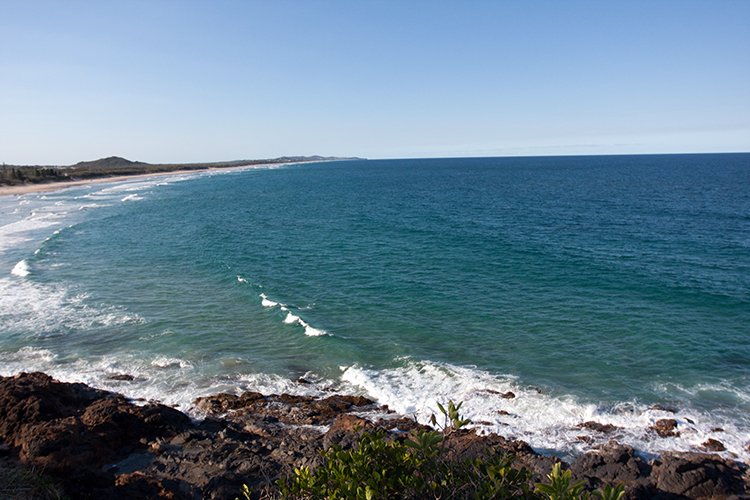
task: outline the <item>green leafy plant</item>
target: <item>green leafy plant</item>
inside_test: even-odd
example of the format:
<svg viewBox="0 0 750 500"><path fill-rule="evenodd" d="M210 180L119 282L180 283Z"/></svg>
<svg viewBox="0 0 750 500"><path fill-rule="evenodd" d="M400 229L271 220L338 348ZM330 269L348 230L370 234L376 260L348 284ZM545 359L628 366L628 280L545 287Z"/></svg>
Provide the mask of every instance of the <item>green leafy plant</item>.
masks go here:
<svg viewBox="0 0 750 500"><path fill-rule="evenodd" d="M444 418L444 422L442 425L438 424L436 416L432 414L430 421L433 425L441 428L445 434L446 434L459 429L466 425L471 423L471 419L465 419L461 418L459 411L463 403L464 402L460 402L456 405L452 400L449 400L447 409L439 402L436 403L439 410L442 414Z"/></svg>
<svg viewBox="0 0 750 500"><path fill-rule="evenodd" d="M625 493L624 484L619 484L615 486L611 485L606 485L603 490L599 490L595 491L592 495L596 498L602 500L620 500L624 497Z"/></svg>
<svg viewBox="0 0 750 500"><path fill-rule="evenodd" d="M396 498L403 499L510 499L587 500L594 498L604 500L621 500L624 495L624 486L609 486L591 493L585 491L583 481L572 482L572 473L568 470L563 471L559 463L555 464L545 483L537 483L533 492L530 485L531 475L525 468L519 469L512 467L513 457L506 455L497 455L469 460L455 458L445 443L450 434L471 422L460 415L461 402L455 405L451 399L446 407L437 404L445 422L440 426L433 414L431 421L440 430L430 430L413 433L406 438L389 434L382 430L361 435L352 450L332 447L322 453L322 463L314 470L307 467L296 468L291 476L277 481L279 498L308 499L344 499L367 500ZM251 491L246 486L243 490L244 499L249 500Z"/></svg>
<svg viewBox="0 0 750 500"><path fill-rule="evenodd" d="M572 472L568 470L563 471L559 462L554 465L550 474L548 474L549 483L537 483L535 491L543 495L550 500L576 500L582 498L587 498L584 494L584 481L572 482Z"/></svg>
<svg viewBox="0 0 750 500"><path fill-rule="evenodd" d="M368 500L378 498L474 498L479 499L502 498L533 498L529 485L530 474L524 469L520 470L511 468L511 458L504 456L496 456L470 461L451 458L444 446L446 436L467 424L470 420L461 418L459 412L461 405L449 401L447 408L438 403L438 408L446 420L440 431L432 430L414 433L405 439L394 438L383 431L362 435L354 448L349 450L333 447L323 453L323 462L314 472L306 467L295 469L293 476L277 483L282 498L339 498Z"/></svg>

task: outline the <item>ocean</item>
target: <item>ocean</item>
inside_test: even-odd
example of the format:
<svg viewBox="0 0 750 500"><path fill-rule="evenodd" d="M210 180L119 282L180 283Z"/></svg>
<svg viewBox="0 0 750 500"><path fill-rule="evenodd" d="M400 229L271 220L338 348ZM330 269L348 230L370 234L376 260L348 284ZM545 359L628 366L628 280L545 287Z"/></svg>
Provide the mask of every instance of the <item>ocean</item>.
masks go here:
<svg viewBox="0 0 750 500"><path fill-rule="evenodd" d="M725 456L750 458L750 154L682 155L370 160L268 166L137 179L0 198L0 375L40 369L64 381L80 381L138 398L171 404L200 418L191 402L200 395L248 390L324 395L332 391L363 394L426 423L440 401L464 401L462 409L479 430L527 440L537 451L569 457L615 438L650 456L664 450L698 450L709 437L726 445ZM661 439L649 427L660 418L676 418L680 435ZM617 427L609 435L578 426L589 420ZM112 374L131 374L133 381L109 379Z"/></svg>

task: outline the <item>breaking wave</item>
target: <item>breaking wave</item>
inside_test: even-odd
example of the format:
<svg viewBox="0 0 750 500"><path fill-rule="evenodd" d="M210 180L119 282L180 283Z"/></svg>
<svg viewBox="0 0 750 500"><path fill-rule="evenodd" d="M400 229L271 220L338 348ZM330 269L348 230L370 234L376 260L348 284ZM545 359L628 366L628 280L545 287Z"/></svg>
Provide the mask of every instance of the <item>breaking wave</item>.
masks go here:
<svg viewBox="0 0 750 500"><path fill-rule="evenodd" d="M670 409L631 402L603 405L582 401L572 396L551 395L537 388L525 386L512 376L499 376L482 370L426 361L403 359L401 367L382 370L367 369L357 365L343 367L342 380L399 413L412 416L427 425L432 414L437 413L436 402L463 401L462 413L473 421L473 425L479 432L490 432L526 441L539 451L569 456L583 452L614 439L632 446L642 452L656 454L668 450L701 451L703 443L709 438L720 440L727 448L725 455L749 460L750 421L746 416L740 421L689 408ZM679 436L664 438L658 436L651 428L656 420L673 417L678 422ZM610 427L610 432L601 432L584 425L587 421Z"/></svg>

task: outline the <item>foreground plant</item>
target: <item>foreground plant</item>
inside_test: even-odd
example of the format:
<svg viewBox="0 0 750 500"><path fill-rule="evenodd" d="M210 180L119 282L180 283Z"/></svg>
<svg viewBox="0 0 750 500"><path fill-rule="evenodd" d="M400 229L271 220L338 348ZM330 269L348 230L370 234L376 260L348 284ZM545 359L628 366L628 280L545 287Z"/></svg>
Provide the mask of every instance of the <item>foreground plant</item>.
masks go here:
<svg viewBox="0 0 750 500"><path fill-rule="evenodd" d="M508 498L562 500L599 498L605 500L620 500L624 494L623 486L609 487L591 494L585 491L583 481L573 482L571 471L563 471L558 462L548 476L549 483L538 483L533 491L530 487L531 475L525 468L517 469L512 467L513 456L497 455L469 460L456 459L445 444L446 437L471 422L458 414L462 403L455 404L449 400L447 407L437 404L445 422L440 426L434 414L430 420L438 429L413 433L405 439L392 436L382 430L362 435L352 450L332 447L322 453L323 463L314 470L307 467L296 468L292 476L276 481L280 498L307 499L350 499L365 500L398 498L403 499L504 499ZM246 486L241 494L248 500L252 494Z"/></svg>
<svg viewBox="0 0 750 500"><path fill-rule="evenodd" d="M568 470L563 471L560 463L556 463L548 476L549 483L536 483L535 492L542 495L549 500L586 500L590 499L613 500L620 500L624 495L624 487L621 483L616 486L608 485L601 490L597 490L591 493L585 491L585 481L572 482L572 472Z"/></svg>
<svg viewBox="0 0 750 500"><path fill-rule="evenodd" d="M510 467L510 457L502 456L491 457L485 460L461 461L448 459L440 444L443 440L439 433L428 431L417 434L404 441L389 438L382 430L376 433L363 435L352 451L333 447L323 454L324 462L313 472L307 467L295 469L293 477L278 482L281 498L345 498L370 500L376 498L521 498L532 497L528 487L529 475L526 470L516 470Z"/></svg>

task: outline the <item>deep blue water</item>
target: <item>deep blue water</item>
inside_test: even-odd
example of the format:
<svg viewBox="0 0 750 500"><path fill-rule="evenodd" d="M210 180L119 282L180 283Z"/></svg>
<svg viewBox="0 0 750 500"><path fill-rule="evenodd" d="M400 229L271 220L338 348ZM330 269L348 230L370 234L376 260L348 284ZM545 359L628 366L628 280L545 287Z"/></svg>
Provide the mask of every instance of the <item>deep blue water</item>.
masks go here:
<svg viewBox="0 0 750 500"><path fill-rule="evenodd" d="M0 199L0 262L7 271L0 281L0 367L4 373L32 368L188 407L197 393L236 389L311 391L327 388L364 392L399 410L425 418L437 399L463 399L471 417L491 423L489 429L529 439L533 445L565 451L582 449L575 424L593 419L622 426L621 438L645 450L698 448L708 436L720 439L742 456L750 435L750 154L342 161L181 177L167 177ZM664 416L653 404L676 406L683 431L680 439L658 440L646 430L651 421ZM139 374L136 384L106 381L106 374L117 371ZM289 380L302 376L317 381L314 388L298 386ZM496 411L502 407L518 416L510 425ZM513 390L517 398L506 401L493 393ZM710 429L724 427L719 437Z"/></svg>

